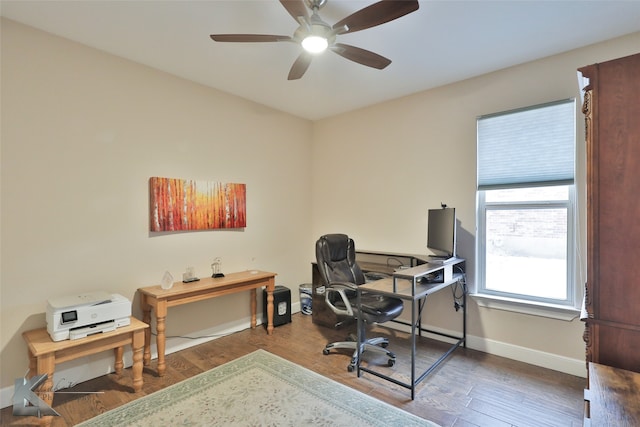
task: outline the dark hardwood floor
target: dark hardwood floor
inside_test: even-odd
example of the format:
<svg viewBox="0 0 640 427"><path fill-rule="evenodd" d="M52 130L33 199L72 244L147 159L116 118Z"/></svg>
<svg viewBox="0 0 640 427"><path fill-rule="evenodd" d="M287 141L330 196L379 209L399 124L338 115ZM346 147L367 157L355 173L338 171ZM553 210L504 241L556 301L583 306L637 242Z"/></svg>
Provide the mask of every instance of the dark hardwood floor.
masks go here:
<svg viewBox="0 0 640 427"><path fill-rule="evenodd" d="M263 327L243 331L168 355L166 376L158 377L155 370L155 360L143 370L144 386L139 394L131 393L131 372L128 368L121 376L110 374L82 383L64 391L80 392L97 391L105 392L100 394L55 394L54 407L62 416L53 419L53 426L70 426L148 394L261 348L369 395L444 426L582 426L585 379L468 349L459 348L418 386L415 400L411 400L409 390L365 373L359 378L346 370L350 357L345 353L322 355L325 342L343 340L348 330L334 330L314 325L310 316L294 313L292 323L276 327L272 336L268 336ZM406 334L378 326L371 334L388 336L391 342L390 347L398 356L397 364L391 368L385 366L387 360L371 354L365 360L377 369L410 383L409 339ZM422 368L439 357L448 346L436 341L420 339L419 353ZM9 406L1 411L1 426L33 425L35 418L14 417Z"/></svg>

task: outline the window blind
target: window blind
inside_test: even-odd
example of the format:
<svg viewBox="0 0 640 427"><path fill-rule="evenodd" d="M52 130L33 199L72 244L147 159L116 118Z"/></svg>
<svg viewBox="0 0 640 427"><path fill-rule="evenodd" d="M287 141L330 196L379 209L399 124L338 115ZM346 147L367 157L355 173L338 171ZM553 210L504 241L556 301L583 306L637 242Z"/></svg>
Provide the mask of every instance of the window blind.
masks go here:
<svg viewBox="0 0 640 427"><path fill-rule="evenodd" d="M531 107L483 116L477 119L477 168L478 190L503 188L570 184L574 182L575 159L575 99L569 99Z"/></svg>

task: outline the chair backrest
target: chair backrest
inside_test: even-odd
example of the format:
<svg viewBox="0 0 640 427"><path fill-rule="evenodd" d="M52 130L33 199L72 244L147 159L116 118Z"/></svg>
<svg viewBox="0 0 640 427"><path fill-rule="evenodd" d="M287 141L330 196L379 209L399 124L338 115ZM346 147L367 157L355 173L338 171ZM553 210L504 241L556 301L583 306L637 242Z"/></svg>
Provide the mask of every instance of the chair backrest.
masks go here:
<svg viewBox="0 0 640 427"><path fill-rule="evenodd" d="M358 285L365 283L365 278L360 268L356 262L355 245L353 240L344 234L328 234L320 237L316 244L316 258L319 271L325 285L335 282L349 282Z"/></svg>

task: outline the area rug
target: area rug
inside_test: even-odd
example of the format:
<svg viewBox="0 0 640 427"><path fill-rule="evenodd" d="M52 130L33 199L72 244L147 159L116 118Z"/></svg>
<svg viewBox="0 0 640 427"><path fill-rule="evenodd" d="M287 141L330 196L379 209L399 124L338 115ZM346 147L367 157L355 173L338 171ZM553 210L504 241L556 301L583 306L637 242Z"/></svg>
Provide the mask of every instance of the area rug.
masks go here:
<svg viewBox="0 0 640 427"><path fill-rule="evenodd" d="M327 378L263 350L259 350L112 410L79 424L83 427L107 426L333 426L355 427L360 426L419 426L438 427L435 423L425 420Z"/></svg>

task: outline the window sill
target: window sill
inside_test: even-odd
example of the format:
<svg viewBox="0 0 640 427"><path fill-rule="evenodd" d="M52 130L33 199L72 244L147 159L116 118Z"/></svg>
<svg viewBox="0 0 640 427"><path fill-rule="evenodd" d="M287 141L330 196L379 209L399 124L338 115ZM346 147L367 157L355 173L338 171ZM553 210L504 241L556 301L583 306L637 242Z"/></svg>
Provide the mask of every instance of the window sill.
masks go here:
<svg viewBox="0 0 640 427"><path fill-rule="evenodd" d="M572 321L580 315L580 310L575 308L570 307L547 304L536 303L529 301L514 299L483 294L471 294L471 296L477 303L480 307L507 311L549 318L566 321Z"/></svg>

